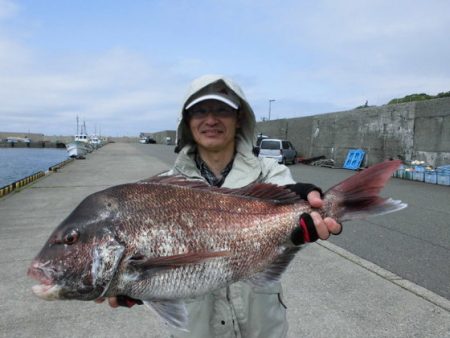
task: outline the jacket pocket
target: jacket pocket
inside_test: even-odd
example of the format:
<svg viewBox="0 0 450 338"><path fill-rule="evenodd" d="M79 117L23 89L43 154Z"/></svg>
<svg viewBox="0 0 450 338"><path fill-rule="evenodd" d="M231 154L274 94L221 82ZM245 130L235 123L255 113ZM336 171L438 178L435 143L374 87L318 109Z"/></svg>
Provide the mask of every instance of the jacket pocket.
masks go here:
<svg viewBox="0 0 450 338"><path fill-rule="evenodd" d="M283 293L281 285L281 283L275 283L262 287L253 287L253 291L255 295L255 297L259 298L260 297L266 297L271 298L273 297L277 299L279 304L285 309L287 309L286 303L285 302L283 298ZM267 295L265 296L262 295Z"/></svg>

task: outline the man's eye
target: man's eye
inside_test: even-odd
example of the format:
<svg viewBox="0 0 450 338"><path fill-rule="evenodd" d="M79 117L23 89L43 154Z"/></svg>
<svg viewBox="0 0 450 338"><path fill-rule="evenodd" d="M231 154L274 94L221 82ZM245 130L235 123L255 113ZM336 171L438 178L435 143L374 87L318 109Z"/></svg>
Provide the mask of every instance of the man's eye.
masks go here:
<svg viewBox="0 0 450 338"><path fill-rule="evenodd" d="M197 110L193 110L191 113L192 115L197 116L205 115L206 114L206 110L202 109L195 109Z"/></svg>

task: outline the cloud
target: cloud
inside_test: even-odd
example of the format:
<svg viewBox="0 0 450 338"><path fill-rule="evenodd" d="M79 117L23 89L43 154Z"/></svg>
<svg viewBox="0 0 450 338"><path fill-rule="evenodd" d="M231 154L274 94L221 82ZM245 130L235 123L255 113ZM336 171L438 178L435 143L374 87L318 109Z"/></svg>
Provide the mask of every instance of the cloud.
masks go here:
<svg viewBox="0 0 450 338"><path fill-rule="evenodd" d="M132 2L127 8L113 4L106 13L94 2L84 8L82 25L79 20L80 10L75 3L64 3L64 16L60 15L62 6L58 1L43 7L32 2L0 0L0 126L0 130L28 130L50 134L70 134L74 132L76 115L85 120L90 130L96 126L108 135L135 135L142 131L155 131L175 128L179 109L189 82L195 77L207 73L227 74L241 84L259 119L268 115L268 99L276 99L272 107L272 118L289 117L351 109L369 100L369 104L383 104L394 98L418 92L433 94L449 90L450 76L450 47L448 42L450 3L442 0L418 1L364 1L348 0L340 1L322 0L311 2L285 1L282 6L270 0L213 2L202 0L195 2Z"/></svg>
<svg viewBox="0 0 450 338"><path fill-rule="evenodd" d="M47 133L52 132L53 124L47 121L57 119L60 126L57 130L61 133L71 133L77 113L91 124L103 125L104 132L113 132L114 128L124 124L124 117L129 125L128 130L133 134L138 130L147 128L156 131L155 127L175 128L179 101L182 96L181 85L177 86L177 75L162 71L158 64L136 53L121 49L107 50L102 54L84 58L60 60L56 66L45 64L41 66L35 63L19 73L4 72L0 78L0 115L3 119L7 116L17 116L17 120L27 128L34 130L42 130ZM132 125L144 118L160 122L155 126ZM11 128L18 128L15 123Z"/></svg>
<svg viewBox="0 0 450 338"><path fill-rule="evenodd" d="M299 91L316 98L321 97L333 101L339 105L344 105L353 99L354 105L364 95L382 99L376 104L381 104L393 96L407 94L416 91L424 91L435 92L448 90L448 83L450 76L450 68L447 61L450 56L450 45L444 42L450 30L448 15L450 11L450 3L443 1L422 2L418 1L384 1L362 2L346 0L348 1L320 1L308 4L300 3L280 7L274 15L279 18L274 29L266 28L270 40L281 40L284 47L299 51L305 58L286 73L288 82L304 82L306 87Z"/></svg>

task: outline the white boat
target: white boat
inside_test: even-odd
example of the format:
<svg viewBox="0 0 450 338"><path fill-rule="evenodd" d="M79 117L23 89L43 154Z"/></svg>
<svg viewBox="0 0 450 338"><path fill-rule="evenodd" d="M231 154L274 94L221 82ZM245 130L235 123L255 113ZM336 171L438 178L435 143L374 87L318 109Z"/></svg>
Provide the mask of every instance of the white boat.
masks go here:
<svg viewBox="0 0 450 338"><path fill-rule="evenodd" d="M83 157L89 152L88 149L88 144L84 142L76 140L74 140L74 141L68 144L66 144L66 148L68 152L70 157L75 158L79 158Z"/></svg>
<svg viewBox="0 0 450 338"><path fill-rule="evenodd" d="M90 145L95 149L97 149L101 147L103 145L102 142L101 138L95 135L91 136L90 135L89 141Z"/></svg>
<svg viewBox="0 0 450 338"><path fill-rule="evenodd" d="M77 133L74 138L74 141L68 144L66 144L66 148L68 152L70 157L77 158L82 158L88 153L92 152L94 148L89 142L89 138L86 132L86 127L84 122L79 134L78 132L79 128L78 119L77 115Z"/></svg>

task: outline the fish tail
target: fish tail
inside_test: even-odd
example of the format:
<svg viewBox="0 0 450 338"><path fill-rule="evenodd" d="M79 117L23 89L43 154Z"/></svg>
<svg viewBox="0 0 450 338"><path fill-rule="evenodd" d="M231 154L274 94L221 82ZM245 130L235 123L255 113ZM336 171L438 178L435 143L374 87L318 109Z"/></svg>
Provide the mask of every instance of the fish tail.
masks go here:
<svg viewBox="0 0 450 338"><path fill-rule="evenodd" d="M379 196L381 190L395 171L402 164L400 160L382 162L370 167L355 175L345 180L328 190L324 195L324 199L326 207L331 212L332 216L341 221L360 219L366 218L370 216L380 215L400 210L408 206L401 201Z"/></svg>

